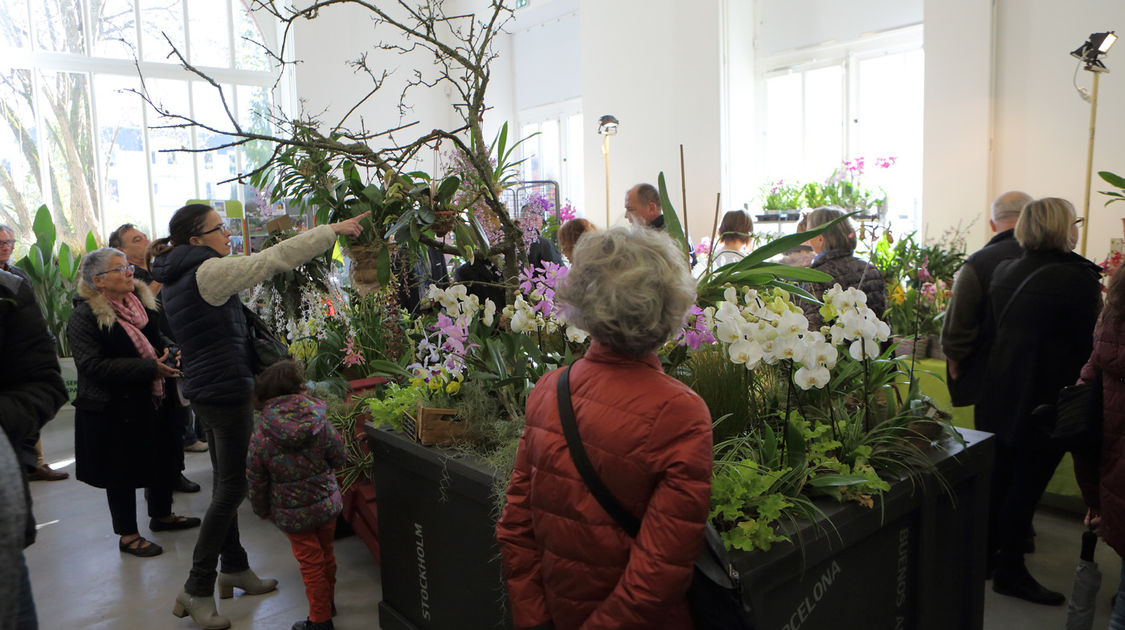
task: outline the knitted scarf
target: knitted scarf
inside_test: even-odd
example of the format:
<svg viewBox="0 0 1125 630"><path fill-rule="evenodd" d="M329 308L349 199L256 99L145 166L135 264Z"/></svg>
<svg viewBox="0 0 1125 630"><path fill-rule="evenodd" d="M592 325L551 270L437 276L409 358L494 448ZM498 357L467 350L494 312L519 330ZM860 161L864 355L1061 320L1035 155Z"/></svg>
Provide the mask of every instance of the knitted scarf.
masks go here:
<svg viewBox="0 0 1125 630"><path fill-rule="evenodd" d="M150 359L157 359L155 349L141 330L148 324L149 318L145 309L139 298L134 293L130 293L125 296L124 302L108 299L118 319L119 323L128 335L141 358ZM162 399L164 392L164 378L159 376L154 379L152 387L152 395L158 400Z"/></svg>

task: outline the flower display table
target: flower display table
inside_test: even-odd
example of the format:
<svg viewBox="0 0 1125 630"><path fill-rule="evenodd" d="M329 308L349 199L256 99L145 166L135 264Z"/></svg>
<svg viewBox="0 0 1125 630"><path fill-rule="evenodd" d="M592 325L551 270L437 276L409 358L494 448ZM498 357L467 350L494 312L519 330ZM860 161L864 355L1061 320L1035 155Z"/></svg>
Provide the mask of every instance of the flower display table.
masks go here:
<svg viewBox="0 0 1125 630"><path fill-rule="evenodd" d="M787 532L794 541L802 540L802 549L789 543L776 545L768 551L731 554L752 608L755 627L764 629L869 628L934 630L953 628L971 630L983 628L985 566L989 481L992 458L991 434L961 429L966 445L947 441L934 448L930 456L949 488L949 494L942 490L937 479L929 475L920 486L903 480L894 484L872 510L852 504L817 502L833 525L805 523L796 531Z"/></svg>
<svg viewBox="0 0 1125 630"><path fill-rule="evenodd" d="M990 434L961 429L966 445L948 441L934 448L930 456L950 489L947 495L936 477L926 474L922 483L896 482L874 508L817 501L832 523L804 524L791 533L797 544L777 544L768 552L736 552L731 556L742 577L744 592L752 606L755 628L789 630L832 627L936 630L940 628L979 629L983 624L988 475L992 459ZM492 471L479 462L453 452L420 446L395 433L369 426L365 429L374 455L382 558L383 599L379 605L381 627L390 630L511 627L494 531L496 518Z"/></svg>

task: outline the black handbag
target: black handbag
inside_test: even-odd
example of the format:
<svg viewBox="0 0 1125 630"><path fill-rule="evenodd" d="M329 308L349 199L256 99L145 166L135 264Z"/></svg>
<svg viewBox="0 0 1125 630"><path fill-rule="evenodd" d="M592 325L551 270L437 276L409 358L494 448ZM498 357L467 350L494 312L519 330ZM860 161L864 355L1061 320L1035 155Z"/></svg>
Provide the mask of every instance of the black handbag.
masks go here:
<svg viewBox="0 0 1125 630"><path fill-rule="evenodd" d="M687 595L693 621L697 630L750 630L748 607L743 602L741 585L737 571L733 568L717 530L708 522L705 528L705 540L699 556L695 561L692 580ZM562 428L572 460L588 488L603 508L630 537L636 537L640 528L640 521L623 507L611 494L594 470L579 436L570 395L569 378L569 366L560 373L557 388L558 406Z"/></svg>
<svg viewBox="0 0 1125 630"><path fill-rule="evenodd" d="M255 363L254 373L259 373L267 367L279 361L290 357L288 346L279 340L256 312L243 304L244 312L249 331L249 339Z"/></svg>
<svg viewBox="0 0 1125 630"><path fill-rule="evenodd" d="M1059 393L1052 424L1049 428L1049 434L1055 443L1069 450L1080 450L1097 448L1101 446L1103 418L1102 391L1102 378L1100 374L1092 382L1064 387Z"/></svg>

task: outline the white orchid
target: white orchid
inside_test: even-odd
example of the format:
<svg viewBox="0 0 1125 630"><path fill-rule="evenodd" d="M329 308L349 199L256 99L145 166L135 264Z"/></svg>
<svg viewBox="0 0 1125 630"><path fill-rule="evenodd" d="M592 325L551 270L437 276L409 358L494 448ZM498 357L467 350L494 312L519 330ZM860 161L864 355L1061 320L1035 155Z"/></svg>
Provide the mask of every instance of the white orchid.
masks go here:
<svg viewBox="0 0 1125 630"><path fill-rule="evenodd" d="M794 381L797 386L803 390L808 390L812 388L820 389L826 386L830 379L830 369L822 365L810 368L803 366L797 369L794 375Z"/></svg>
<svg viewBox="0 0 1125 630"><path fill-rule="evenodd" d="M568 341L578 343L584 342L589 338L589 333L573 325L568 325L565 332L565 335Z"/></svg>
<svg viewBox="0 0 1125 630"><path fill-rule="evenodd" d="M744 364L747 369L753 369L762 360L762 349L760 345L754 342L743 339L742 338L729 346L728 351L728 355L731 361L736 364Z"/></svg>
<svg viewBox="0 0 1125 630"><path fill-rule="evenodd" d="M490 299L486 298L483 310L482 322L487 326L493 326L496 310L496 304Z"/></svg>
<svg viewBox="0 0 1125 630"><path fill-rule="evenodd" d="M849 355L854 359L858 361L864 360L864 358L873 359L879 357L879 345L872 339L865 337L860 337L853 342L849 347Z"/></svg>

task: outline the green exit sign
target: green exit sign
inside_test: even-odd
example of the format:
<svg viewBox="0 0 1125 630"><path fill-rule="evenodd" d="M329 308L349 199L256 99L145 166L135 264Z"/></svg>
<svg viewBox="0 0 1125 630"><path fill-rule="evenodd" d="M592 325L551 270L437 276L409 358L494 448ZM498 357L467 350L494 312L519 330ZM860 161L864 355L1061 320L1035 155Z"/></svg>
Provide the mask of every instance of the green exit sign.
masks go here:
<svg viewBox="0 0 1125 630"><path fill-rule="evenodd" d="M526 7L529 3L529 0L516 0L515 7L517 9Z"/></svg>

